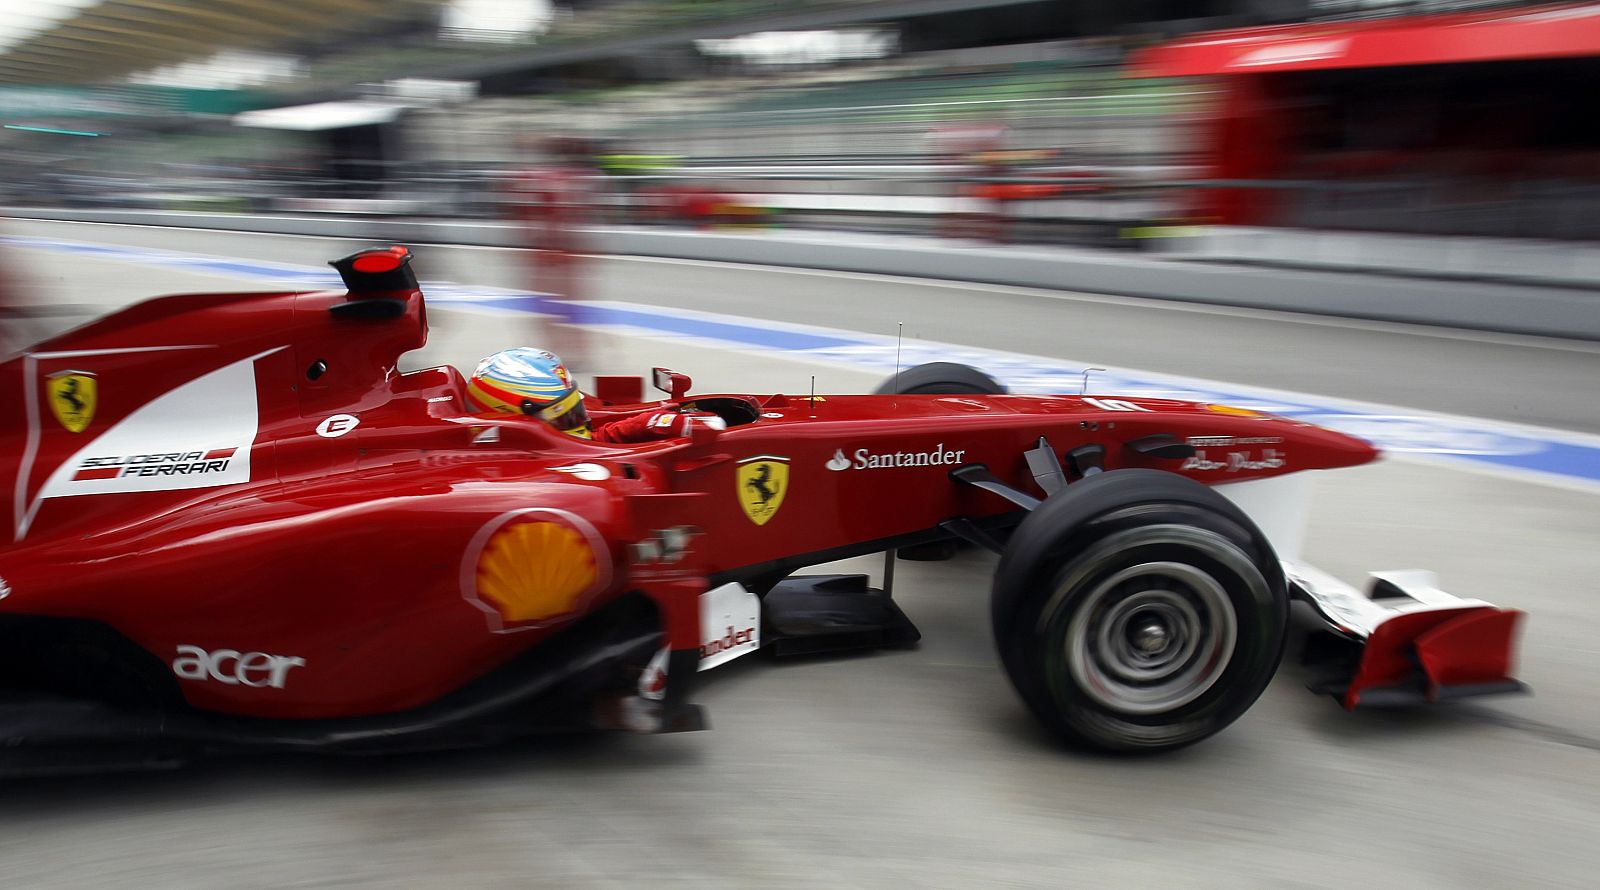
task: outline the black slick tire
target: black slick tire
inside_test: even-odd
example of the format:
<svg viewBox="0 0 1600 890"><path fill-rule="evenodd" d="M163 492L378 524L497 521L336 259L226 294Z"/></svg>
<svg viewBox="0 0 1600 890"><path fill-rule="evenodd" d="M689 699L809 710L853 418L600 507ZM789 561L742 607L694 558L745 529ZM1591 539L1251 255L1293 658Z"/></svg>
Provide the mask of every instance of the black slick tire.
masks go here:
<svg viewBox="0 0 1600 890"><path fill-rule="evenodd" d="M1266 538L1240 509L1206 485L1158 470L1126 469L1097 474L1046 500L1019 525L997 567L991 601L994 636L1008 677L1037 719L1070 745L1117 752L1154 752L1183 747L1215 734L1243 714L1267 686L1281 660L1289 608L1282 570Z"/></svg>
<svg viewBox="0 0 1600 890"><path fill-rule="evenodd" d="M1004 394L1006 390L1004 386L984 372L970 366L951 362L932 362L906 369L887 380L875 390L874 394Z"/></svg>
<svg viewBox="0 0 1600 890"><path fill-rule="evenodd" d="M953 362L932 362L905 369L887 380L875 390L874 394L1005 394L1007 389L992 377L977 368ZM910 561L938 561L950 559L961 547L956 541L938 541L932 543L901 548L897 552L898 558Z"/></svg>

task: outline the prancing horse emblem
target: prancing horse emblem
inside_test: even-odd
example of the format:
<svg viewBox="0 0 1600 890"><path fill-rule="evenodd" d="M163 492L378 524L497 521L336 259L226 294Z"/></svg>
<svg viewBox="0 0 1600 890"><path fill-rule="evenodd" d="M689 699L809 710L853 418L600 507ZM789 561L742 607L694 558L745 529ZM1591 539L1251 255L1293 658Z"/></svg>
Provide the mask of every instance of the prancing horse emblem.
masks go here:
<svg viewBox="0 0 1600 890"><path fill-rule="evenodd" d="M63 427L74 433L81 432L91 423L97 406L97 382L94 374L82 371L64 371L49 375L47 384L48 400L53 414Z"/></svg>
<svg viewBox="0 0 1600 890"><path fill-rule="evenodd" d="M781 506L787 493L789 472L788 458L769 455L764 455L740 460L736 477L740 504L748 518L757 525L765 525L776 513Z"/></svg>

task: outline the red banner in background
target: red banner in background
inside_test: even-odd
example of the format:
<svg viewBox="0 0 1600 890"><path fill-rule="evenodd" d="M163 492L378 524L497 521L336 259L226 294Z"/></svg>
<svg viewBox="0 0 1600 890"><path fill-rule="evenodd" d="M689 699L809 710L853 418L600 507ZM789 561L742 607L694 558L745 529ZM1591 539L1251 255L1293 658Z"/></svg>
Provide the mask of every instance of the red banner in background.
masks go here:
<svg viewBox="0 0 1600 890"><path fill-rule="evenodd" d="M1536 7L1487 13L1408 17L1352 22L1291 25L1219 31L1195 35L1146 49L1133 58L1133 70L1147 76L1199 76L1342 68L1360 68L1590 56L1600 55L1600 3Z"/></svg>

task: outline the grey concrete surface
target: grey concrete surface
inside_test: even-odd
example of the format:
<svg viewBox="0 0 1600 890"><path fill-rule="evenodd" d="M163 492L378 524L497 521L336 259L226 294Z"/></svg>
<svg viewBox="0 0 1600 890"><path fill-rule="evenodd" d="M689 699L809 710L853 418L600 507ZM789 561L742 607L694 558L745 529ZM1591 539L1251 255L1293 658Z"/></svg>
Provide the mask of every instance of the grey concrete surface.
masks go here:
<svg viewBox="0 0 1600 890"><path fill-rule="evenodd" d="M1226 262L1245 262L1283 267L1433 276L1464 280L1519 280L1526 283L1592 288L1600 278L1600 247L1589 241L1524 238L1425 235L1324 229L1295 229L1243 226L1216 226L1200 229L1186 237L1164 239L1157 243L1162 252L1175 257Z"/></svg>
<svg viewBox="0 0 1600 890"><path fill-rule="evenodd" d="M1048 247L1002 246L914 237L812 231L737 233L617 227L593 230L595 249L606 253L829 269L1073 290L1220 305L1600 340L1600 298L1592 288L1537 286L1275 268ZM67 219L216 230L370 238L395 242L514 246L522 242L517 230L486 221L443 221L188 213L171 211L48 209L13 208L5 213L33 219Z"/></svg>
<svg viewBox="0 0 1600 890"><path fill-rule="evenodd" d="M1422 712L1347 714L1303 691L1300 671L1288 666L1250 713L1219 737L1172 756L1121 760L1062 751L1031 723L1002 676L985 626L991 558L972 553L946 563L901 563L896 594L925 635L916 651L777 663L751 658L709 675L700 695L714 729L670 737L590 736L544 740L485 751L351 761L275 758L205 764L173 773L8 783L0 792L0 888L533 887L902 887L1453 888L1593 887L1600 879L1600 684L1596 684L1600 518L1594 495L1395 461L1319 477L1308 557L1351 581L1371 568L1435 568L1447 589L1529 611L1521 673L1537 694ZM597 367L639 369L656 362L692 370L708 389L780 390L815 372L821 389L860 390L878 381L837 367L642 337L604 336L594 342ZM237 286L224 278L19 251L20 271L81 303L118 304L140 293ZM804 316L831 325L850 308L914 297L885 295L873 282L834 282L840 293L807 302L771 300L789 277L695 269L721 301L748 287L747 315ZM506 343L506 327L479 313L436 309L431 347L415 360L466 363ZM1527 344L1488 349L1453 339L1438 344L1440 372L1461 379L1507 374L1546 350ZM1174 344L1251 321L1147 307L1137 314L1141 334ZM631 299L691 302L692 270L626 264ZM1029 336L1031 297L995 297L971 336ZM1289 319L1239 337L1272 336L1286 353L1338 334ZM929 297L935 316L989 292ZM1588 384L1568 380L1550 398L1582 401ZM485 254L449 254L453 273L484 263ZM262 243L257 250L300 252L299 240ZM1383 330L1370 337L1400 346L1420 342ZM186 232L171 247L199 250ZM877 559L850 563L875 572Z"/></svg>

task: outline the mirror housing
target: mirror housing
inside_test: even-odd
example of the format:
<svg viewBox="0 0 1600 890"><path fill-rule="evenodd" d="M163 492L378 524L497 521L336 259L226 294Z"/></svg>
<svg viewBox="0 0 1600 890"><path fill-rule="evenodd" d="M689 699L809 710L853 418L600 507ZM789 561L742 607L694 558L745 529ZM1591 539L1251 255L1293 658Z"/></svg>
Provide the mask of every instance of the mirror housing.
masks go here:
<svg viewBox="0 0 1600 890"><path fill-rule="evenodd" d="M694 446L709 446L716 442L722 433L722 429L701 423L696 423L691 426L689 433L690 443Z"/></svg>
<svg viewBox="0 0 1600 890"><path fill-rule="evenodd" d="M671 399L678 400L686 395L692 384L691 378L686 375L660 367L652 368L652 381L655 388L668 394Z"/></svg>

